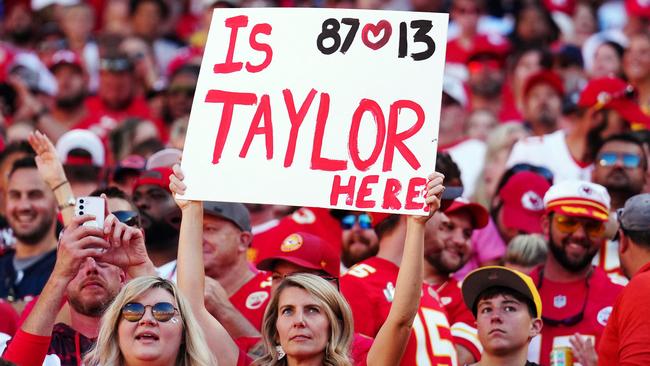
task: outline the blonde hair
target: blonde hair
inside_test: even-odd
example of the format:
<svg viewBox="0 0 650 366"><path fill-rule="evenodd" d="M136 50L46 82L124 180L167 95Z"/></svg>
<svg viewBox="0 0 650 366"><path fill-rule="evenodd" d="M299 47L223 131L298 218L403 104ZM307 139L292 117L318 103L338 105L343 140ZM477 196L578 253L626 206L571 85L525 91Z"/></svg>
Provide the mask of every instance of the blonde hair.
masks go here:
<svg viewBox="0 0 650 366"><path fill-rule="evenodd" d="M532 267L545 262L548 250L546 241L540 234L532 234L528 235L519 235L513 238L508 244L506 253L504 257L504 262L505 262L525 267Z"/></svg>
<svg viewBox="0 0 650 366"><path fill-rule="evenodd" d="M349 356L349 351L353 333L353 320L351 310L347 302L332 284L319 276L311 274L302 273L292 275L285 278L274 292L265 312L261 331L266 354L255 361L252 366L276 366L287 365L287 357L280 358L280 354L276 348L279 345L277 341L278 335L276 324L278 317L279 298L283 291L289 288L300 288L306 291L315 298L317 302L321 305L330 324L329 340L324 351L323 365L330 366L353 366Z"/></svg>
<svg viewBox="0 0 650 366"><path fill-rule="evenodd" d="M212 366L217 364L209 349L203 332L192 312L190 306L173 282L155 276L144 276L132 280L125 285L103 315L100 329L96 344L84 359L84 363L89 366L108 365L124 365L124 359L119 347L117 330L119 323L122 319L121 314L122 307L152 289L160 288L167 291L173 296L178 308L183 328L183 338L175 365L183 366Z"/></svg>

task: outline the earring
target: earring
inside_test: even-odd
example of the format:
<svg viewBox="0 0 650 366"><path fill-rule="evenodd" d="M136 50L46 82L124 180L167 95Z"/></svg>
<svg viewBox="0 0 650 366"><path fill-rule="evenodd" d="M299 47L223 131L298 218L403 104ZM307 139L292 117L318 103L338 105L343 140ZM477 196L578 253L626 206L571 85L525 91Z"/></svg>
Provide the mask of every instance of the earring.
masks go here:
<svg viewBox="0 0 650 366"><path fill-rule="evenodd" d="M285 357L286 354L281 345L278 345L274 348L276 348L276 352L278 353L278 360L280 360Z"/></svg>

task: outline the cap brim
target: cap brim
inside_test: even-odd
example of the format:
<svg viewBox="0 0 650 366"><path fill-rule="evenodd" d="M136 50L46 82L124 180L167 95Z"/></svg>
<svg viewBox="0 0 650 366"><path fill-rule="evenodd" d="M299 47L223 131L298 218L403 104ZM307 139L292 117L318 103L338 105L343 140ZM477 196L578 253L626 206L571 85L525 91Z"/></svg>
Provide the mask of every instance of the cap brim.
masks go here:
<svg viewBox="0 0 650 366"><path fill-rule="evenodd" d="M275 256L264 259L257 263L256 267L260 270L269 271L273 271L276 265L276 262L282 260L305 268L319 270L324 270L323 268L316 266L309 262L305 260L287 255L288 256Z"/></svg>
<svg viewBox="0 0 650 366"><path fill-rule="evenodd" d="M608 215L603 213L599 210L579 205L558 205L548 209L548 211L568 216L577 217L582 217L596 220L604 222L607 222L609 219Z"/></svg>
<svg viewBox="0 0 650 366"><path fill-rule="evenodd" d="M464 210L468 210L472 216L474 225L474 229L479 229L483 228L488 224L489 220L489 214L485 208L478 204L474 203L468 203L461 206L454 207L453 205L442 211L446 214L450 214L455 212L459 212Z"/></svg>
<svg viewBox="0 0 650 366"><path fill-rule="evenodd" d="M612 102L608 107L616 111L626 120L631 123L636 124L641 124L650 130L650 116L646 115L634 101L626 99L621 100L617 100Z"/></svg>
<svg viewBox="0 0 650 366"><path fill-rule="evenodd" d="M535 289L535 285L529 277L517 271L508 268L497 266L489 266L479 268L469 273L462 282L462 293L464 301L467 306L476 316L474 307L481 293L492 287L505 287L513 290L521 294L533 302L536 306L537 318L541 317L541 299Z"/></svg>

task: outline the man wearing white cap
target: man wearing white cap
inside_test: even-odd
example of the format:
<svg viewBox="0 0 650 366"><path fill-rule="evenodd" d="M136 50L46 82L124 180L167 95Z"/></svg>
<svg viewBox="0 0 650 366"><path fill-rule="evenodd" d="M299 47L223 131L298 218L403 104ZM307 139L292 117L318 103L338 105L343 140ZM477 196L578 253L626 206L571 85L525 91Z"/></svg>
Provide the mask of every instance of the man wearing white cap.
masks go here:
<svg viewBox="0 0 650 366"><path fill-rule="evenodd" d="M73 192L76 197L87 196L98 188L100 184L102 172L105 162L105 149L103 144L97 135L87 130L75 129L64 133L56 143L57 156L62 163L67 177Z"/></svg>
<svg viewBox="0 0 650 366"><path fill-rule="evenodd" d="M540 337L535 338L529 348L528 360L544 365L548 365L553 348L576 346L573 350L574 360L585 362L582 358L587 355L580 351L585 344L597 345L612 310L612 305L622 287L611 282L603 270L591 264L593 258L605 240L605 224L609 219L610 198L604 186L585 181L567 180L552 186L545 195L544 200L545 214L542 219L543 231L548 240L549 254L544 265L534 270L531 275L539 291L544 309L542 315L544 326Z"/></svg>

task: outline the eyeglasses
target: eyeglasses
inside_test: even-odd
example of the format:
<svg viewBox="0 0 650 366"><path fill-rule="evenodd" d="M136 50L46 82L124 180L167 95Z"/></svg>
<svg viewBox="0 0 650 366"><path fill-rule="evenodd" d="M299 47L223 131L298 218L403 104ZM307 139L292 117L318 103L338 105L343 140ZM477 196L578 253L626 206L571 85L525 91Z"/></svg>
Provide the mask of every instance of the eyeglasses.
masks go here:
<svg viewBox="0 0 650 366"><path fill-rule="evenodd" d="M603 167L609 167L614 166L620 159L622 162L624 167L628 169L633 169L639 167L641 162L641 158L638 154L608 152L604 152L598 155L597 160L598 164Z"/></svg>
<svg viewBox="0 0 650 366"><path fill-rule="evenodd" d="M114 59L102 59L100 62L100 69L112 72L118 72L131 71L133 68L131 61L125 58L118 58Z"/></svg>
<svg viewBox="0 0 650 366"><path fill-rule="evenodd" d="M136 211L113 211L112 214L115 215L118 220L123 223L129 226L135 227L139 227L139 213Z"/></svg>
<svg viewBox="0 0 650 366"><path fill-rule="evenodd" d="M147 307L151 308L152 315L156 321L162 322L166 322L173 318L178 310L170 303L166 302L160 302L153 305L144 305L140 303L131 302L133 303L128 303L121 308L121 317L130 322L136 322L141 320L145 313Z"/></svg>
<svg viewBox="0 0 650 366"><path fill-rule="evenodd" d="M585 279L585 283L586 293L582 307L579 313L569 317L562 319L554 319L543 316L541 317L543 321L544 325L553 326L560 326L560 325L569 327L575 325L579 323L583 320L586 307L589 301L590 287L589 280L593 272L592 268L587 275ZM539 282L537 288L541 290L543 283L544 269L542 268L539 273Z"/></svg>
<svg viewBox="0 0 650 366"><path fill-rule="evenodd" d="M372 220L368 214L363 213L359 215L350 214L343 217L341 221L341 225L344 230L348 230L352 229L357 222L361 229L372 229Z"/></svg>
<svg viewBox="0 0 650 366"><path fill-rule="evenodd" d="M500 192L502 188L506 185L510 178L514 175L521 172L531 172L537 174L541 176L551 185L553 185L554 178L554 174L548 168L544 167L537 166L525 163L520 163L514 165L505 172L501 178L497 187L496 192Z"/></svg>
<svg viewBox="0 0 650 366"><path fill-rule="evenodd" d="M555 224L559 231L566 234L571 234L577 231L579 226L582 226L585 231L587 235L595 237L601 236L605 230L605 224L600 221L588 219L580 219L568 216L562 215L554 215L553 219Z"/></svg>

